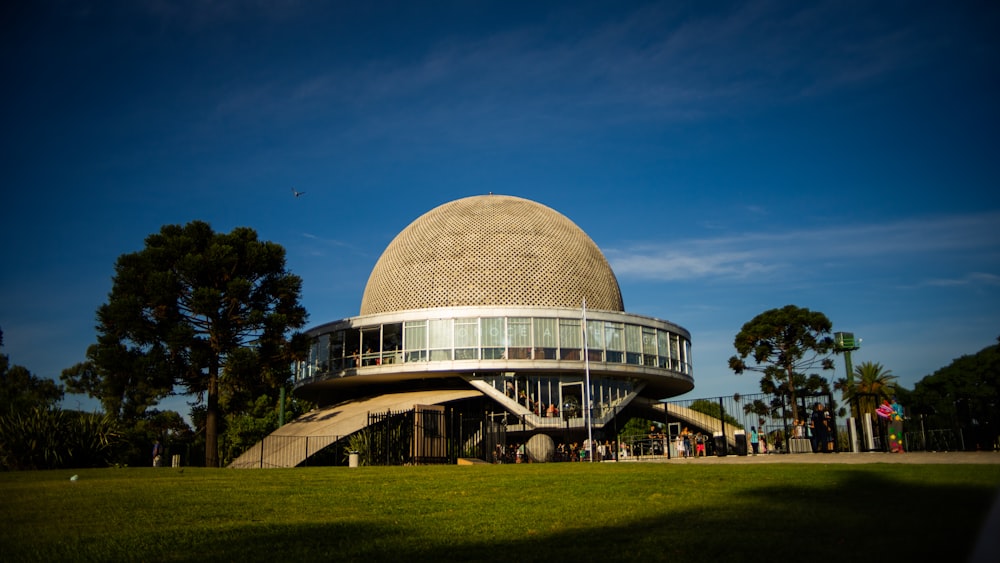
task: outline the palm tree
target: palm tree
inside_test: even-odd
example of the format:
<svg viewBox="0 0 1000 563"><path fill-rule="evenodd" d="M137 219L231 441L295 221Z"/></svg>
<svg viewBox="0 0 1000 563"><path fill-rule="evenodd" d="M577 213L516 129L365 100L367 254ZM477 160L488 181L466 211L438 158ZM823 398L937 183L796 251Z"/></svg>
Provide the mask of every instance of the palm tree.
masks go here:
<svg viewBox="0 0 1000 563"><path fill-rule="evenodd" d="M854 368L855 380L849 387L845 378L838 379L835 383L834 388L841 391L844 399L850 403L860 399L859 413L872 413L883 400L890 400L895 392L897 377L889 370L877 362L863 362Z"/></svg>

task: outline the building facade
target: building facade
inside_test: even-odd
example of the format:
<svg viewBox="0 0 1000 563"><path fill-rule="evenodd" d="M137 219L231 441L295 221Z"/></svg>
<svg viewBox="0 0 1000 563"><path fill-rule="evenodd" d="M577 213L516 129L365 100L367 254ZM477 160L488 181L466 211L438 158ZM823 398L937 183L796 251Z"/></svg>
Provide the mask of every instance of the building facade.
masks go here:
<svg viewBox="0 0 1000 563"><path fill-rule="evenodd" d="M613 422L635 399L662 400L694 389L690 334L684 328L665 320L625 312L616 276L595 243L569 219L544 205L518 197L490 194L456 200L433 209L411 223L389 245L373 269L364 293L359 315L313 327L307 333L311 340L309 358L295 364L295 394L324 406L384 393L404 393L409 390L458 389L474 390L496 410L517 417L525 433L577 432L588 424L599 429Z"/></svg>

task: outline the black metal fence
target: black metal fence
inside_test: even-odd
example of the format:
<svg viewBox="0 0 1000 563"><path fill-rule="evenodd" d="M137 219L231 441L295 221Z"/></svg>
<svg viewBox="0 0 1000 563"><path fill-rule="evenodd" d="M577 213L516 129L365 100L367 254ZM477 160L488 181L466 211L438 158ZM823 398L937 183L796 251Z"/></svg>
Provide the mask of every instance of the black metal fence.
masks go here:
<svg viewBox="0 0 1000 563"><path fill-rule="evenodd" d="M889 451L889 421L874 414L883 400L873 395L858 395L842 409L830 394L804 394L796 397L797 408L792 408L785 397L767 394L748 394L667 402L667 407L664 422L667 428L662 445L644 435L631 436L636 452L671 456L679 454L676 440L686 427L693 437L700 432L714 438L705 442L706 454L742 454L751 452L751 445L731 440L720 441L714 434L721 432L719 426L708 428L697 425L697 418L688 411L703 413L721 422L715 423L726 429L742 433L748 441L752 426L760 433L760 451L787 453L803 453L817 450L816 433L811 421L817 403L823 403L830 415L830 436L834 451ZM902 420L903 447L907 451L962 451L972 448L963 428L925 429L922 417L916 416ZM849 416L854 412L854 428L849 428ZM1000 444L994 444L993 449L1000 449Z"/></svg>
<svg viewBox="0 0 1000 563"><path fill-rule="evenodd" d="M843 449L846 444L842 425L835 414L837 406L831 394L797 394L794 406L785 396L761 393L723 397L691 399L666 402L663 436L655 438L648 436L635 436L635 451L656 453L662 451L662 455L673 456L696 455L701 451L706 455L746 455L753 452L752 433L756 432L759 437L756 448L759 453L797 453L828 448L832 442L834 451ZM827 421L828 431L817 431L814 415L821 403L823 407L821 418ZM704 441L699 449L698 439Z"/></svg>
<svg viewBox="0 0 1000 563"><path fill-rule="evenodd" d="M346 465L348 461L337 444L343 445L349 437L340 435L322 436L280 436L270 435L263 439L229 465L233 468L274 468L318 465L322 466L333 465Z"/></svg>
<svg viewBox="0 0 1000 563"><path fill-rule="evenodd" d="M747 455L752 453L751 432L758 432L758 453L803 453L817 451L832 443L832 451L852 451L851 437L867 432L871 440L858 439L859 451L888 451L888 433L886 420L864 412L870 404L855 404L856 414L868 416L869 430L858 427L852 431L847 428L848 418L836 414L837 406L831 395L805 395L797 397L795 408L783 397L766 393L672 401L665 403L658 433L622 435L604 433L596 438L593 453L595 460L637 460L649 457ZM518 444L507 444L508 418L486 411L471 410L459 411L443 406L418 406L411 410L395 412L369 413L367 428L347 436L269 436L243 454L231 467L275 467L349 465L349 453L354 452L360 465L454 464L460 458L473 458L494 463L517 462ZM907 451L960 451L968 448L961 429L924 429L919 419L906 419L903 426L904 446ZM810 422L817 403L825 404L829 413L830 440L819 445L816 430ZM580 461L589 459L585 444L560 444L555 449L551 461Z"/></svg>
<svg viewBox="0 0 1000 563"><path fill-rule="evenodd" d="M352 446L357 445L361 465L404 465L449 464L456 463L459 457L493 461L497 450L497 446L505 442L506 429L504 423L493 421L488 416L471 417L440 406L418 406L411 410L395 412L369 413L367 427L361 431Z"/></svg>
<svg viewBox="0 0 1000 563"><path fill-rule="evenodd" d="M230 467L237 468L268 468L306 466L341 466L350 464L351 454L356 454L358 465L400 465L453 464L461 457L497 462L497 455L506 441L506 427L503 421L496 421L487 416L472 416L440 406L419 406L411 410L393 412L369 413L367 427L351 435L309 436L268 436L242 454Z"/></svg>

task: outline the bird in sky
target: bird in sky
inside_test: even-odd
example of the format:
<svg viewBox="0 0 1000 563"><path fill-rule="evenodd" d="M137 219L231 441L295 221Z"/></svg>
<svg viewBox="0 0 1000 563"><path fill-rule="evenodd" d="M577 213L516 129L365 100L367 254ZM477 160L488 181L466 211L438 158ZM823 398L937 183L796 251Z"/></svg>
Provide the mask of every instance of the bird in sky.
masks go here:
<svg viewBox="0 0 1000 563"><path fill-rule="evenodd" d="M306 192L302 192L296 191L293 187L292 189L293 195L297 198L304 194Z"/></svg>

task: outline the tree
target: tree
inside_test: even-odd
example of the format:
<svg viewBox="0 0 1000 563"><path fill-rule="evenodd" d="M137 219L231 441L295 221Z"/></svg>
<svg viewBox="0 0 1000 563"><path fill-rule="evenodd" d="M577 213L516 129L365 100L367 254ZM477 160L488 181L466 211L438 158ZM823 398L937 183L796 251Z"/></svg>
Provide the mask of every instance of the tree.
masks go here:
<svg viewBox="0 0 1000 563"><path fill-rule="evenodd" d="M972 355L964 355L954 360L948 365L923 378L916 384L913 393L904 393L904 404L912 412L927 416L927 423L932 427L950 427L956 430L963 430L970 437L966 441L967 448L992 449L1000 436L1000 337L998 343L987 347Z"/></svg>
<svg viewBox="0 0 1000 563"><path fill-rule="evenodd" d="M690 404L688 408L693 411L699 412L720 420L724 420L725 424L737 428L743 428L743 424L727 412L723 417L723 411L720 404L706 399L697 399Z"/></svg>
<svg viewBox="0 0 1000 563"><path fill-rule="evenodd" d="M88 362L69 375L74 384L98 393L105 404L141 411L170 392L175 384L205 399L206 466L218 467L218 432L223 409L219 398L237 396L246 388L283 385L290 376L290 365L300 352L304 337L287 333L304 325L308 314L299 303L301 279L285 270L285 250L275 243L259 241L255 230L240 227L227 234L215 233L207 223L196 220L184 226L168 225L145 239L145 249L118 257L109 300L97 310L99 340L88 352Z"/></svg>
<svg viewBox="0 0 1000 563"><path fill-rule="evenodd" d="M650 425L662 426L662 423L655 423L645 418L639 417L631 417L619 430L620 437L628 438L631 437L646 437L649 433Z"/></svg>
<svg viewBox="0 0 1000 563"><path fill-rule="evenodd" d="M107 333L99 336L99 344L91 345L87 351L88 360L63 370L60 378L70 392L87 395L100 400L105 412L113 416L128 428L146 417L147 410L156 406L160 400L172 394L175 381L171 373L163 367L167 365L162 347L147 349L119 340Z"/></svg>
<svg viewBox="0 0 1000 563"><path fill-rule="evenodd" d="M63 388L50 379L36 377L25 367L18 365L11 365L8 356L0 353L0 413L26 410L36 407L47 408L54 407L64 396ZM3 333L0 329L0 349L3 345Z"/></svg>
<svg viewBox="0 0 1000 563"><path fill-rule="evenodd" d="M794 409L798 409L796 400L798 391L825 387L825 379L815 374L805 375L809 371L818 368L826 370L834 369L833 362L829 355L833 349L832 324L824 314L792 305L769 310L758 315L744 325L734 339L734 344L737 354L729 358L729 366L738 376L747 371L755 371L763 374L760 384L763 392L789 397Z"/></svg>
<svg viewBox="0 0 1000 563"><path fill-rule="evenodd" d="M858 413L872 413L883 400L890 400L895 393L897 377L892 374L891 370L886 369L879 362L863 362L854 368L855 379L852 386L848 385L846 378L839 378L834 385L834 389L840 390L844 399L853 403L862 398L869 398L858 409Z"/></svg>
<svg viewBox="0 0 1000 563"><path fill-rule="evenodd" d="M268 395L260 395L244 412L237 414L226 414L226 427L223 437L222 451L223 463L227 464L235 459L249 448L280 427L279 419L282 408L279 398L273 398ZM285 417L294 418L313 408L313 404L290 396L284 396Z"/></svg>

